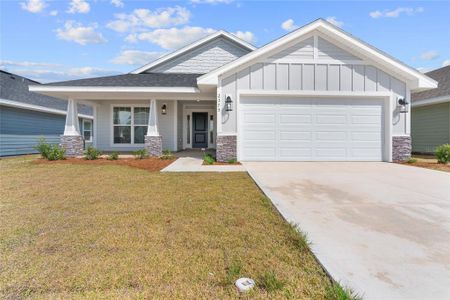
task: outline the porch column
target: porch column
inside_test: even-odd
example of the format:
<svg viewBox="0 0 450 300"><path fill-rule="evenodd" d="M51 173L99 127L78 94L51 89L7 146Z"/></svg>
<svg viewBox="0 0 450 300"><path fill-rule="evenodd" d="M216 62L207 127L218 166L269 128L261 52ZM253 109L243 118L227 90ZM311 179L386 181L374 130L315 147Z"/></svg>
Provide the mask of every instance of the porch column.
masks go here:
<svg viewBox="0 0 450 300"><path fill-rule="evenodd" d="M66 153L66 156L70 157L79 156L83 155L83 138L80 133L78 116L77 107L78 102L75 99L69 98L68 101L66 119L65 123L64 134L60 136L60 141L61 147L65 149Z"/></svg>
<svg viewBox="0 0 450 300"><path fill-rule="evenodd" d="M154 156L159 157L162 153L162 138L159 133L158 126L158 110L155 99L150 99L150 105L148 123L147 135L145 137L145 142L144 146L150 156Z"/></svg>

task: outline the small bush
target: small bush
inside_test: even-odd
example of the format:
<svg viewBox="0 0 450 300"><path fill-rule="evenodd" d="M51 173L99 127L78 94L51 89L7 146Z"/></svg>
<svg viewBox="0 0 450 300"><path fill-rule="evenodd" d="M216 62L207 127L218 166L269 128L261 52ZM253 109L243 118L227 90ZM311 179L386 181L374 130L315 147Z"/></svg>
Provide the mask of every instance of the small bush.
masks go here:
<svg viewBox="0 0 450 300"><path fill-rule="evenodd" d="M119 153L115 151L116 152L112 152L107 158L109 160L118 160L119 154Z"/></svg>
<svg viewBox="0 0 450 300"><path fill-rule="evenodd" d="M238 161L235 159L231 159L226 162L230 164L234 164Z"/></svg>
<svg viewBox="0 0 450 300"><path fill-rule="evenodd" d="M47 153L47 159L51 161L56 160L64 160L65 158L65 149L64 149L58 145L51 145Z"/></svg>
<svg viewBox="0 0 450 300"><path fill-rule="evenodd" d="M48 154L51 148L51 145L47 143L45 138L41 137L39 140L38 144L34 147L39 153L41 156L41 157L46 159L48 158Z"/></svg>
<svg viewBox="0 0 450 300"><path fill-rule="evenodd" d="M270 292L282 289L284 286L284 282L281 281L277 278L275 273L271 270L270 271L266 271L263 276L262 275L258 281L258 284L267 291Z"/></svg>
<svg viewBox="0 0 450 300"><path fill-rule="evenodd" d="M137 150L132 152L136 160L137 159L143 159L148 157L149 156L147 150L145 149L139 149L141 150Z"/></svg>
<svg viewBox="0 0 450 300"><path fill-rule="evenodd" d="M84 158L87 160L95 160L99 158L99 157L102 153L101 151L92 146L89 146L85 152L85 154Z"/></svg>
<svg viewBox="0 0 450 300"><path fill-rule="evenodd" d="M215 158L210 154L205 154L203 157L203 159L205 163L205 164L210 165L211 165L215 162Z"/></svg>
<svg viewBox="0 0 450 300"><path fill-rule="evenodd" d="M413 164L417 162L417 159L416 158L412 158L412 157L408 159L407 162L409 164Z"/></svg>
<svg viewBox="0 0 450 300"><path fill-rule="evenodd" d="M438 146L435 151L435 155L438 161L438 163L446 164L449 163L450 159L450 144L445 144Z"/></svg>
<svg viewBox="0 0 450 300"><path fill-rule="evenodd" d="M161 154L160 159L165 160L169 160L174 158L174 156L170 150L165 150L162 152L162 156Z"/></svg>

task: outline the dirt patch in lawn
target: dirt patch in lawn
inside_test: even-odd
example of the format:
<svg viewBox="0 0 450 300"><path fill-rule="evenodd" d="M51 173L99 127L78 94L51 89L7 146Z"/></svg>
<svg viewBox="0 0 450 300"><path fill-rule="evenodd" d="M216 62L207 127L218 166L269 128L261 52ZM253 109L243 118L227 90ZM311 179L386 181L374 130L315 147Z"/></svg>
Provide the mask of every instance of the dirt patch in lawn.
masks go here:
<svg viewBox="0 0 450 300"><path fill-rule="evenodd" d="M176 160L176 158L163 160L158 158L134 159L127 159L109 160L102 158L94 160L88 160L81 158L68 158L64 160L53 161L49 161L45 159L39 158L35 160L34 159L33 163L42 164L76 164L99 165L123 165L146 170L149 171L159 171L163 169L172 163Z"/></svg>
<svg viewBox="0 0 450 300"><path fill-rule="evenodd" d="M417 161L413 162L407 162L401 163L401 164L425 168L442 171L450 172L450 164L442 164L438 163L436 158L434 156L422 155L414 155L413 158Z"/></svg>

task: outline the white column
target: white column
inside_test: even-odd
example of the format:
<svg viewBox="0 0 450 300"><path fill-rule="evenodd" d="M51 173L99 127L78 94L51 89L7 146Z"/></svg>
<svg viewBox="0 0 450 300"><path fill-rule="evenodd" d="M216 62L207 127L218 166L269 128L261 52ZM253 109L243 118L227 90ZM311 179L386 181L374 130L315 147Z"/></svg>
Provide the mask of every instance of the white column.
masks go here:
<svg viewBox="0 0 450 300"><path fill-rule="evenodd" d="M79 122L78 118L77 105L77 101L73 99L69 98L68 101L67 111L66 118L64 134L64 136L80 136Z"/></svg>
<svg viewBox="0 0 450 300"><path fill-rule="evenodd" d="M147 136L159 136L158 123L158 110L155 99L151 99L150 101L150 105L149 116L148 125Z"/></svg>

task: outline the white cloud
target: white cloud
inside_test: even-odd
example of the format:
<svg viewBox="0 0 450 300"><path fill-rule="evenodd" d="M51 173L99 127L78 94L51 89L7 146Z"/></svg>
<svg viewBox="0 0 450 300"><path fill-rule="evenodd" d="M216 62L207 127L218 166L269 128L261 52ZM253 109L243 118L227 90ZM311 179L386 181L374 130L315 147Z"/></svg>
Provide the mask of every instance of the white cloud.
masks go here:
<svg viewBox="0 0 450 300"><path fill-rule="evenodd" d="M281 24L281 28L287 31L291 31L298 28L298 26L294 24L294 20L293 19L289 19L285 21Z"/></svg>
<svg viewBox="0 0 450 300"><path fill-rule="evenodd" d="M96 32L97 25L93 24L89 26L84 26L80 23L76 23L73 21L66 21L63 28L59 28L56 30L57 36L60 39L68 41L72 41L82 45L103 43L107 41L100 32Z"/></svg>
<svg viewBox="0 0 450 300"><path fill-rule="evenodd" d="M335 16L329 16L331 17L327 17L326 20L327 21L332 24L338 27L343 27L344 23L345 22L340 21L339 22Z"/></svg>
<svg viewBox="0 0 450 300"><path fill-rule="evenodd" d="M82 13L84 14L89 12L90 10L90 5L87 1L83 0L71 0L69 8L67 12L73 14L78 13Z"/></svg>
<svg viewBox="0 0 450 300"><path fill-rule="evenodd" d="M429 51L427 51L421 54L420 57L423 60L431 60L435 59L439 57L439 53L437 51L431 50Z"/></svg>
<svg viewBox="0 0 450 300"><path fill-rule="evenodd" d="M150 62L155 60L163 55L165 53L159 52L152 52L136 50L123 50L118 56L111 60L112 64L127 65L144 65Z"/></svg>
<svg viewBox="0 0 450 300"><path fill-rule="evenodd" d="M196 4L228 4L234 2L234 0L191 0L191 3Z"/></svg>
<svg viewBox="0 0 450 300"><path fill-rule="evenodd" d="M124 8L124 4L122 0L111 0L111 2L110 3L116 7L122 8L123 6Z"/></svg>
<svg viewBox="0 0 450 300"><path fill-rule="evenodd" d="M58 11L56 10L52 10L49 14L52 16L57 16L58 15Z"/></svg>
<svg viewBox="0 0 450 300"><path fill-rule="evenodd" d="M179 48L215 32L216 30L210 28L196 27L185 26L181 28L157 29L153 31L145 32L136 34L131 34L127 36L126 41L130 42L145 41L156 44L165 49L172 49Z"/></svg>
<svg viewBox="0 0 450 300"><path fill-rule="evenodd" d="M21 8L31 13L38 13L42 11L47 5L44 0L28 0L28 1L20 3Z"/></svg>
<svg viewBox="0 0 450 300"><path fill-rule="evenodd" d="M450 59L446 60L444 60L442 64L442 67L449 66L450 64Z"/></svg>
<svg viewBox="0 0 450 300"><path fill-rule="evenodd" d="M174 7L163 8L152 11L148 9L136 9L130 14L115 14L116 20L112 21L107 24L107 27L118 32L139 31L145 30L145 28L157 28L184 24L188 22L191 15L190 11L183 7L176 6Z"/></svg>
<svg viewBox="0 0 450 300"><path fill-rule="evenodd" d="M238 31L233 33L235 35L239 38L249 43L253 43L257 40L256 39L253 33L249 31Z"/></svg>
<svg viewBox="0 0 450 300"><path fill-rule="evenodd" d="M21 61L16 61L2 60L4 61L0 61L0 65L3 67L4 66L11 66L30 67L54 67L61 66L58 64L49 63L41 62Z"/></svg>
<svg viewBox="0 0 450 300"><path fill-rule="evenodd" d="M409 16L413 16L424 11L423 7L412 8L410 7L399 7L393 10L385 10L381 11L379 10L373 11L369 13L370 17L374 18L378 18L385 17L394 18L398 17L402 14L405 14Z"/></svg>

